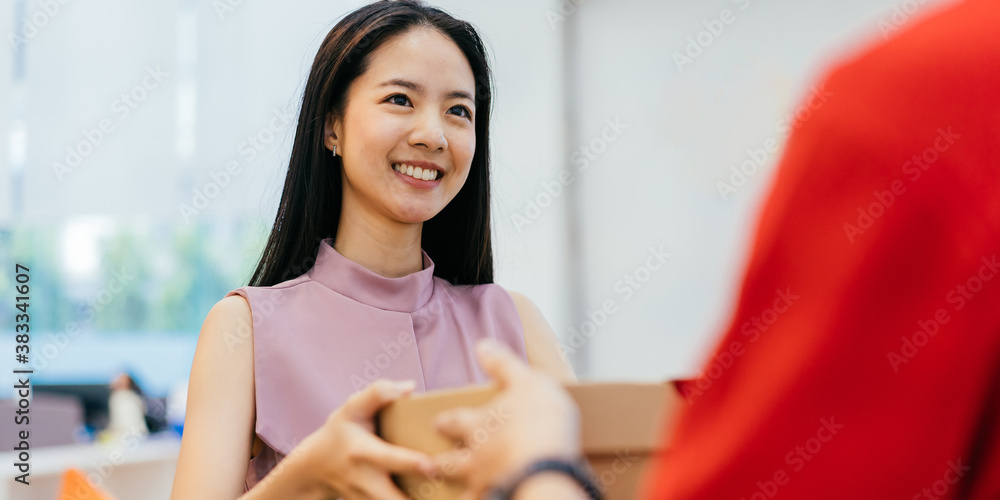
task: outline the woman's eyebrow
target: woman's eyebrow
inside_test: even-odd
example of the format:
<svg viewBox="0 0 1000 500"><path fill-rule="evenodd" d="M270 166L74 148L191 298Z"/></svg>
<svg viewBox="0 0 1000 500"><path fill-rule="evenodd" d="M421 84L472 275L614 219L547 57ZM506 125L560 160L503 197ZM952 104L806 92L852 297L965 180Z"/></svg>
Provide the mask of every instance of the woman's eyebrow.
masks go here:
<svg viewBox="0 0 1000 500"><path fill-rule="evenodd" d="M387 86L399 86L407 88L421 94L425 92L424 86L404 79L396 78L384 82L379 85L379 88ZM475 100L471 94L465 91L459 90L454 90L445 94L445 99L456 98L463 98L475 102Z"/></svg>

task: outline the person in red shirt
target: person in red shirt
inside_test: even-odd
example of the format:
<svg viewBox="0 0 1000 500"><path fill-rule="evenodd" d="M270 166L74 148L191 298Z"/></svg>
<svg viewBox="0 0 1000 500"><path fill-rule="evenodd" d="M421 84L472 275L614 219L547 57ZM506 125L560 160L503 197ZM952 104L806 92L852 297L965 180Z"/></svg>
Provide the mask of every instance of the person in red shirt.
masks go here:
<svg viewBox="0 0 1000 500"><path fill-rule="evenodd" d="M1000 5L990 0L967 0L910 22L887 40L833 68L821 85L829 100L791 133L760 220L733 320L697 379L677 383L686 403L670 436L669 453L648 469L644 498L766 500L771 498L1000 499L1000 35ZM502 429L452 472L482 492L542 457L579 454L572 432L578 415L556 384L520 365L508 352L495 348L483 350L482 363L503 386L503 405L525 424ZM567 476L546 472L522 483L516 498L583 498L582 490ZM443 413L437 422L440 432L457 439L468 438L482 414L467 408ZM441 463L458 458L445 454Z"/></svg>

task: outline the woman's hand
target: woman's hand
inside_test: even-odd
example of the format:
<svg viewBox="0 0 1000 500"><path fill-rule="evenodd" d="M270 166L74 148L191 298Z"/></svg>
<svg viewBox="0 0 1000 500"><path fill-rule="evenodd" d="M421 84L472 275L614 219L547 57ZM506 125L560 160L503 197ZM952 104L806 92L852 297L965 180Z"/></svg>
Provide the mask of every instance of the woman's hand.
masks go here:
<svg viewBox="0 0 1000 500"><path fill-rule="evenodd" d="M459 408L443 412L435 419L435 427L440 433L464 445L460 448L434 456L436 469L446 476L463 481L468 489L464 497L478 498L493 485L537 459L556 457L573 458L579 456L579 411L568 394L555 379L528 367L509 350L488 339L477 344L477 355L484 370L499 383L502 392L487 404L478 408Z"/></svg>
<svg viewBox="0 0 1000 500"><path fill-rule="evenodd" d="M339 408L330 415L322 427L308 436L300 443L310 470L308 474L324 495L330 498L340 497L346 500L365 499L405 500L406 496L395 486L389 473L428 473L433 470L433 460L426 454L386 443L374 434L373 417L377 411L389 403L410 393L414 387L414 381L396 382L381 379L375 381L364 390L353 395Z"/></svg>

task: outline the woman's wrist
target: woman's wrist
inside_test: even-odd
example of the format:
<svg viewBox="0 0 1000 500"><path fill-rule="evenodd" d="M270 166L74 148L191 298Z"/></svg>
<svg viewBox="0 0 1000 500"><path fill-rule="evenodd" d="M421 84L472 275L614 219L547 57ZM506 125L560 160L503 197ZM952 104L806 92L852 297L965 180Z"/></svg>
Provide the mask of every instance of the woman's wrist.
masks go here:
<svg viewBox="0 0 1000 500"><path fill-rule="evenodd" d="M246 494L239 500L261 500L293 498L304 500L326 500L331 498L331 492L315 474L316 469L311 462L310 450L307 437L285 457Z"/></svg>
<svg viewBox="0 0 1000 500"><path fill-rule="evenodd" d="M290 458L294 459L289 465L295 469L294 475L300 483L294 487L302 498L312 500L325 500L339 496L327 482L319 474L323 470L321 461L314 453L318 449L310 439L311 435L300 442L282 462Z"/></svg>

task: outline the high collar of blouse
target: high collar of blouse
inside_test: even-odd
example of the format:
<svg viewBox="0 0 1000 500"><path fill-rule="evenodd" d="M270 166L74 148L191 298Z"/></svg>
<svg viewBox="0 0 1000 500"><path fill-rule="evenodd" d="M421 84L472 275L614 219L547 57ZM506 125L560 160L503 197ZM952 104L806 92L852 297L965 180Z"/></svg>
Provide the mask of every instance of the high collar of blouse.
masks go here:
<svg viewBox="0 0 1000 500"><path fill-rule="evenodd" d="M382 309L403 312L414 312L429 301L433 293L434 283L433 275L435 265L426 252L421 249L423 264L423 269L402 277L395 278L385 277L342 255L333 247L332 238L325 238L320 244L315 263L308 273L311 279L343 295L368 305Z"/></svg>

